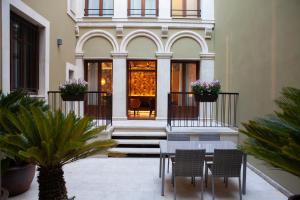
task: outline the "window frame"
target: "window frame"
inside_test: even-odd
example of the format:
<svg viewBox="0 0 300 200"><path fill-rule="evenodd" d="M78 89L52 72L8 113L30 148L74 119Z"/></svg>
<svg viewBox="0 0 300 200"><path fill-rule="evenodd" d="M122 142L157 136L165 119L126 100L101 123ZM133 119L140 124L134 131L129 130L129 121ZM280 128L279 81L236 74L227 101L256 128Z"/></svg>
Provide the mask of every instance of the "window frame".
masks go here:
<svg viewBox="0 0 300 200"><path fill-rule="evenodd" d="M21 88L25 90L31 94L38 94L39 90L39 49L40 35L39 31L39 27L31 23L25 19L15 13L11 12L10 17L11 22L10 29L10 87L10 91L14 91ZM15 62L14 55L14 46L16 39L20 47L19 63L20 65L20 73L18 77L17 77L19 84L15 85L15 71L14 66ZM19 37L15 39L13 28L13 22L17 22L20 25L21 33ZM30 77L26 77L29 75L24 71L24 67L26 60L32 60L32 63L29 64ZM33 50L30 51L33 55L28 59L27 55L25 54L28 46L32 46ZM30 36L34 35L32 41L28 40L29 34ZM24 29L28 29L25 34ZM32 88L28 87L32 84ZM32 83L28 84L28 82L29 81ZM31 79L34 78L34 80Z"/></svg>
<svg viewBox="0 0 300 200"><path fill-rule="evenodd" d="M155 6L155 15L153 15L147 16L145 11L147 10L145 6L146 6L146 4L145 0L140 0L141 2L141 15L132 15L131 12L132 8L131 10L131 0L127 0L128 9L127 10L127 16L130 17L158 17L159 11L159 0L155 0L156 5Z"/></svg>
<svg viewBox="0 0 300 200"><path fill-rule="evenodd" d="M183 15L175 15L174 17L173 12L173 0L171 0L171 16L172 18L176 18L185 17L183 18L192 17L197 17L197 18L201 17L201 3L200 1L202 0L197 0L197 10L193 10L197 12L197 15L192 15L194 16L188 15L187 16L187 11L192 11L190 10L186 10L187 6L187 1L190 1L188 0L182 0L182 9Z"/></svg>
<svg viewBox="0 0 300 200"><path fill-rule="evenodd" d="M84 16L103 17L113 17L114 15L114 0L113 3L112 9L108 9L112 11L112 14L103 14L103 10L104 0L98 0L99 2L99 14L97 15L89 14L89 0L85 0L85 3Z"/></svg>

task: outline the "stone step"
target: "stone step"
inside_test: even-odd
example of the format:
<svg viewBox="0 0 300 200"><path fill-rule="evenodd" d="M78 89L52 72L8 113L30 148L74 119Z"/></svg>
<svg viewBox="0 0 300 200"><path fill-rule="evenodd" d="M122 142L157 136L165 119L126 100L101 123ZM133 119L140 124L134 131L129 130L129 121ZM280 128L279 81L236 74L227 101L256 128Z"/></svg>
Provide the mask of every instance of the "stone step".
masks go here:
<svg viewBox="0 0 300 200"><path fill-rule="evenodd" d="M158 148L126 148L116 147L111 149L110 148L109 152L116 153L124 154L128 157L159 157L160 151L160 149Z"/></svg>
<svg viewBox="0 0 300 200"><path fill-rule="evenodd" d="M116 139L116 140L118 143L118 147L136 148L159 148L159 144L162 140L144 139Z"/></svg>
<svg viewBox="0 0 300 200"><path fill-rule="evenodd" d="M135 139L148 139L155 140L166 139L166 133L164 132L142 132L144 131L136 132L118 132L114 131L112 134L112 139L128 139L126 140Z"/></svg>

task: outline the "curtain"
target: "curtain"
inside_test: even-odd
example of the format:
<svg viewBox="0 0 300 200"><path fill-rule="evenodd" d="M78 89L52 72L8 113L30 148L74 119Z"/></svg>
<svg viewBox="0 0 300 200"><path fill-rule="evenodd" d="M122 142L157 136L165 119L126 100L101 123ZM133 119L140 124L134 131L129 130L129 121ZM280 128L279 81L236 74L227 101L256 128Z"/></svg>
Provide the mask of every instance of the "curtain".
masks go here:
<svg viewBox="0 0 300 200"><path fill-rule="evenodd" d="M193 17L197 17L198 13L198 4L197 2L201 3L198 1L200 0L187 0L186 3L186 7L187 13L186 11L186 16Z"/></svg>
<svg viewBox="0 0 300 200"><path fill-rule="evenodd" d="M172 16L183 16L183 0L172 0Z"/></svg>
<svg viewBox="0 0 300 200"><path fill-rule="evenodd" d="M145 0L145 16L156 16L156 0Z"/></svg>
<svg viewBox="0 0 300 200"><path fill-rule="evenodd" d="M131 16L141 16L141 0L131 0L131 5L130 3L131 8L130 6L131 12L130 10ZM139 9L137 10L132 10L134 9Z"/></svg>
<svg viewBox="0 0 300 200"><path fill-rule="evenodd" d="M88 63L88 91L98 91L98 63L96 62L94 63ZM97 94L89 94L88 97L88 105L97 105Z"/></svg>
<svg viewBox="0 0 300 200"><path fill-rule="evenodd" d="M99 15L99 0L89 0L88 3L88 10L89 8L88 12L88 15Z"/></svg>
<svg viewBox="0 0 300 200"><path fill-rule="evenodd" d="M113 14L113 0L103 0L103 16L112 16Z"/></svg>

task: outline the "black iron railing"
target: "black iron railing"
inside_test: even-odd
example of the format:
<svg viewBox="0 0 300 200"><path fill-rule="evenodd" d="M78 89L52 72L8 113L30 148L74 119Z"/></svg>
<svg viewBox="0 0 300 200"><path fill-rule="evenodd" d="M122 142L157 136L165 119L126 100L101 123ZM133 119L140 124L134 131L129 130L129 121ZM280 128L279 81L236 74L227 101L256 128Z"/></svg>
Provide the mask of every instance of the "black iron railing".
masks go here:
<svg viewBox="0 0 300 200"><path fill-rule="evenodd" d="M154 17L158 16L158 9L128 9L128 16L132 16L139 17L137 16L144 17Z"/></svg>
<svg viewBox="0 0 300 200"><path fill-rule="evenodd" d="M186 10L172 9L171 12L172 17L201 17L201 10Z"/></svg>
<svg viewBox="0 0 300 200"><path fill-rule="evenodd" d="M66 114L70 112L74 112L77 116L81 117L85 116L89 116L93 118L96 126L100 126L104 125L108 126L112 125L112 95L106 92L90 91L85 93L83 101L64 101L61 96L61 91L48 91L48 102L50 110L54 111L59 110Z"/></svg>
<svg viewBox="0 0 300 200"><path fill-rule="evenodd" d="M193 93L176 92L172 92L168 94L168 115L167 122L169 127L237 127L237 113L238 93L220 93L216 102L197 102L194 97Z"/></svg>
<svg viewBox="0 0 300 200"><path fill-rule="evenodd" d="M111 17L114 15L114 9L84 9L84 15L87 16L96 16Z"/></svg>

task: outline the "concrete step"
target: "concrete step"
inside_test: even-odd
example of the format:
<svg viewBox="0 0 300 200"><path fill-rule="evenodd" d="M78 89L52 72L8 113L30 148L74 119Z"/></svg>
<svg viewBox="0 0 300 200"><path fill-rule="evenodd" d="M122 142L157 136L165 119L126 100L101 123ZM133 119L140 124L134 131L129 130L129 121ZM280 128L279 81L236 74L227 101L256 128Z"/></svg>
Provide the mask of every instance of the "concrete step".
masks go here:
<svg viewBox="0 0 300 200"><path fill-rule="evenodd" d="M159 157L160 151L160 149L158 148L121 148L117 147L109 150L109 152L115 153L119 153L124 154L129 157Z"/></svg>
<svg viewBox="0 0 300 200"><path fill-rule="evenodd" d="M163 140L144 139L117 139L115 140L119 143L117 144L123 144L130 145L130 144L134 145L138 144L145 145L159 145L159 142Z"/></svg>
<svg viewBox="0 0 300 200"><path fill-rule="evenodd" d="M150 139L155 140L166 139L166 132L142 132L144 131L136 132L120 132L114 131L112 134L112 139L128 139L126 140L135 139Z"/></svg>

